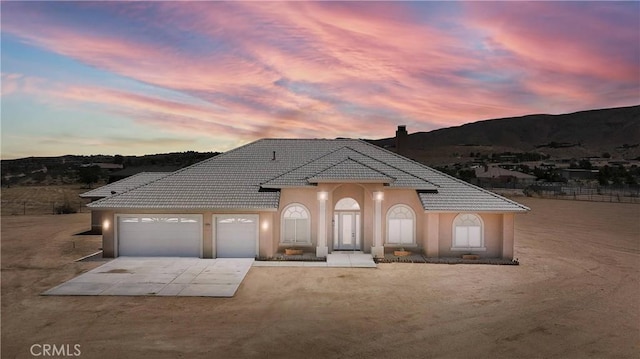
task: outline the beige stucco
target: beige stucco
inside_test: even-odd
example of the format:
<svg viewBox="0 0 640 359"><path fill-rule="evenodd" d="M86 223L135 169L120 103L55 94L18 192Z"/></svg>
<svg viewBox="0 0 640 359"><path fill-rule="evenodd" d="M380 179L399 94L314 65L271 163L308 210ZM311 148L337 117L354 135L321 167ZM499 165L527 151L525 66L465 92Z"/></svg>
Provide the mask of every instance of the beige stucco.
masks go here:
<svg viewBox="0 0 640 359"><path fill-rule="evenodd" d="M394 248L403 247L408 250L418 249L421 250L427 246L426 239L424 222L426 221L423 214L424 210L417 194L415 190L401 189L389 190L385 191L385 195L382 204L382 226L383 242L386 249L392 251ZM415 216L415 245L396 245L388 243L388 237L389 235L387 225L389 211L396 205L405 205L411 208Z"/></svg>
<svg viewBox="0 0 640 359"><path fill-rule="evenodd" d="M102 224L109 222L108 228L103 227L103 248L105 257L114 257L117 253L115 246L116 214L146 213L151 214L171 213L176 214L198 214L203 216L203 231L202 254L204 258L215 258L215 214L249 214L258 215L259 220L258 227L259 239L258 252L260 257L270 257L290 246L281 243L281 225L283 209L294 203L303 205L310 213L310 244L296 246L308 252L315 252L320 243L318 239L321 202L317 193L326 191L325 212L325 224L326 244L330 254L334 249L334 224L333 217L335 205L340 199L348 197L355 199L360 207L360 216L361 250L366 253L371 253L374 245L375 221L374 217L375 205L374 192L383 192L383 198L380 204L381 212L380 232L384 250L388 252L400 246L388 244L387 216L390 209L398 204L407 205L415 214L415 244L402 246L406 249L423 253L430 257L459 257L463 254L471 253L490 258L513 258L514 226L514 214L492 213L478 213L484 225L483 229L485 250L472 250L464 251L452 249L453 237L453 221L459 213L443 213L425 212L415 190L405 189L392 189L376 183L322 183L315 187L297 188L285 188L281 190L280 205L277 211L227 211L223 212L205 211L160 211L146 210L96 211L95 217L100 219Z"/></svg>
<svg viewBox="0 0 640 359"><path fill-rule="evenodd" d="M513 259L514 253L515 227L515 215L512 213L503 214L502 228L503 232L502 239L502 258L509 259Z"/></svg>
<svg viewBox="0 0 640 359"><path fill-rule="evenodd" d="M452 248L453 244L453 224L458 213L445 213L439 215L439 257L458 257L464 254L476 254L482 257L491 258L502 257L503 247L503 231L502 227L503 219L503 214L485 213L478 213L483 223L483 228L484 244L485 250L477 250L473 249L467 250L457 250Z"/></svg>
<svg viewBox="0 0 640 359"><path fill-rule="evenodd" d="M103 211L95 210L94 209L91 213L91 231L94 233L101 233L102 229L103 215Z"/></svg>
<svg viewBox="0 0 640 359"><path fill-rule="evenodd" d="M103 247L103 257L112 258L116 256L115 243L115 235L114 212L110 211L103 211L102 213L103 223L102 227Z"/></svg>

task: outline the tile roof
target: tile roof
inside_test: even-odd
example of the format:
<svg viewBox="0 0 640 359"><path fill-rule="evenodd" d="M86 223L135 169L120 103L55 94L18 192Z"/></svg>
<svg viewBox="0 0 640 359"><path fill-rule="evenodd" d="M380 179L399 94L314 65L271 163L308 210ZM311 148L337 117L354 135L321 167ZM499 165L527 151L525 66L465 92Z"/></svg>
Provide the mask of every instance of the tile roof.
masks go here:
<svg viewBox="0 0 640 359"><path fill-rule="evenodd" d="M404 170L390 163L379 160L370 155L379 155L371 150L379 147L368 148L361 146L360 150L355 149L353 145L358 143L358 140L350 140L355 142L351 146L347 144L310 161L261 184L265 188L276 188L310 186L320 177L329 175L333 176L333 180L340 178L336 165L347 171L341 173L341 177L348 181L358 180L358 176L372 176L382 180L388 178L394 181L388 181L390 187L420 189L433 189L437 187L424 178ZM342 164L347 160L357 163L357 167L353 171Z"/></svg>
<svg viewBox="0 0 640 359"><path fill-rule="evenodd" d="M349 157L342 161L319 172L306 180L310 183L336 182L353 181L364 183L367 182L392 183L396 179L380 171L366 165Z"/></svg>
<svg viewBox="0 0 640 359"><path fill-rule="evenodd" d="M434 211L526 211L528 208L493 193L474 186L399 155L363 141L350 139L262 139L180 170L148 184L89 204L91 208L182 209L278 209L281 188L314 186L315 181L376 181L388 183L389 188L411 188L416 190L425 210Z"/></svg>
<svg viewBox="0 0 640 359"><path fill-rule="evenodd" d="M124 192L129 190L151 182L168 175L172 172L143 172L92 190L78 195L83 198L103 198L111 196L115 194Z"/></svg>

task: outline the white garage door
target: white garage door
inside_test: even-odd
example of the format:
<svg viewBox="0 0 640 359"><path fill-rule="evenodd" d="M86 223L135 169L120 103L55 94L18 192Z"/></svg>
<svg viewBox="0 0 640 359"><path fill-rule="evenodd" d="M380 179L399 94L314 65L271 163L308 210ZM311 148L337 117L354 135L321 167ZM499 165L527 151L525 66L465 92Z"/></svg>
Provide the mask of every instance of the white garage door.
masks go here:
<svg viewBox="0 0 640 359"><path fill-rule="evenodd" d="M163 256L196 257L201 257L202 231L202 216L198 215L118 215L118 256Z"/></svg>
<svg viewBox="0 0 640 359"><path fill-rule="evenodd" d="M216 257L221 258L253 258L257 255L258 215L229 215L227 216L215 216L216 220Z"/></svg>

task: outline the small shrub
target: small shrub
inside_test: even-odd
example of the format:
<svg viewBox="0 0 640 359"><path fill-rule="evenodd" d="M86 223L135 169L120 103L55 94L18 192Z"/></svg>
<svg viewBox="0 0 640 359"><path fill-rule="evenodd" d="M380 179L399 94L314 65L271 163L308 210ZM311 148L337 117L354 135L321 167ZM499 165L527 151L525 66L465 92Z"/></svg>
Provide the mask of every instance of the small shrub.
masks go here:
<svg viewBox="0 0 640 359"><path fill-rule="evenodd" d="M70 214L77 213L77 210L67 201L66 200L63 204L55 207L55 213L58 214Z"/></svg>

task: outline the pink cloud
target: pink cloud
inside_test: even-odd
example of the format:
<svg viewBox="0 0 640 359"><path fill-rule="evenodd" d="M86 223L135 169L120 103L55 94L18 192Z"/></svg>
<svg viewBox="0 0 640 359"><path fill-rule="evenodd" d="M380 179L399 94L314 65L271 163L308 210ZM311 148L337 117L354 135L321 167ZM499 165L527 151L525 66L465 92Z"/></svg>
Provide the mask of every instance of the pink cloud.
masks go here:
<svg viewBox="0 0 640 359"><path fill-rule="evenodd" d="M98 103L110 111L125 114L140 123L158 125L169 130L237 137L247 141L262 137L389 137L397 123L408 123L428 129L459 124L478 119L518 115L630 104L638 90L639 67L618 48L626 43L637 44L638 35L620 25L610 32L611 18L599 18L595 9L575 17L573 8L554 3L464 4L469 18L460 21L454 31L418 20L404 3L350 3L162 2L158 3L114 3L82 4L127 21L144 24L145 35L165 31L172 36L153 41L141 36L87 29L34 10L6 18L2 28L27 42L109 72L200 99L197 104L93 85L62 85L47 95L66 101ZM20 79L7 79L7 93L19 91ZM191 37L207 40L202 48L189 43ZM41 24L28 27L24 23Z"/></svg>
<svg viewBox="0 0 640 359"><path fill-rule="evenodd" d="M588 108L601 101L612 106L619 104L630 104L633 99L637 100L640 71L638 49L640 41L640 27L637 15L629 14L628 4L607 4L593 3L581 4L564 2L527 2L493 7L478 3L469 3L472 26L488 36L488 44L496 50L506 51L511 55L501 60L503 66L515 72L518 68L523 74L523 85L539 98L553 103L556 98ZM622 103L616 103L607 84L611 83L626 84L637 89L635 93L623 90L619 95L625 96Z"/></svg>

